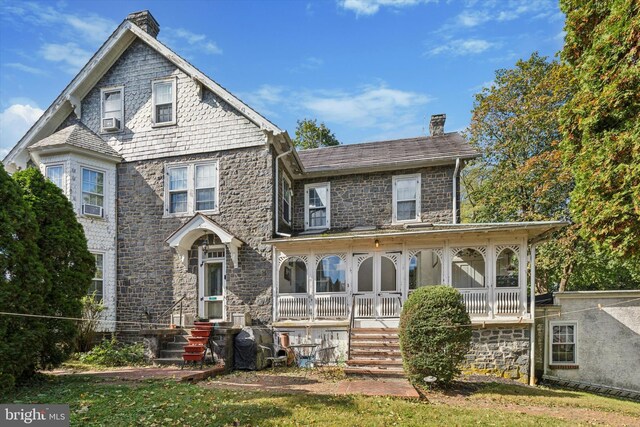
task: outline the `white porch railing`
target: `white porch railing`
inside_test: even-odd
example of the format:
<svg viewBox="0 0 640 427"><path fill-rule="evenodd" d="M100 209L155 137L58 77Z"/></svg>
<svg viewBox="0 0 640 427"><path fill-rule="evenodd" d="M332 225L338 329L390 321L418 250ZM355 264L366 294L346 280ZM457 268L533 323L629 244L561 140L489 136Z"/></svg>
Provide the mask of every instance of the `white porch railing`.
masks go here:
<svg viewBox="0 0 640 427"><path fill-rule="evenodd" d="M309 317L309 297L305 294L303 295L279 295L277 301L277 315L278 319L303 319Z"/></svg>
<svg viewBox="0 0 640 427"><path fill-rule="evenodd" d="M461 294L468 313L471 315L484 314L488 314L488 289L458 289Z"/></svg>
<svg viewBox="0 0 640 427"><path fill-rule="evenodd" d="M380 316L386 318L392 318L399 317L401 311L400 294L381 294L379 298L380 310Z"/></svg>
<svg viewBox="0 0 640 427"><path fill-rule="evenodd" d="M495 313L499 315L502 314L519 314L521 306L520 297L520 288L512 288L508 289L502 288L498 288L494 291L495 305Z"/></svg>
<svg viewBox="0 0 640 427"><path fill-rule="evenodd" d="M349 310L348 297L346 294L324 294L315 296L315 318L347 318Z"/></svg>
<svg viewBox="0 0 640 427"><path fill-rule="evenodd" d="M356 318L371 318L375 317L375 299L374 295L368 295L355 295L355 304L354 309Z"/></svg>

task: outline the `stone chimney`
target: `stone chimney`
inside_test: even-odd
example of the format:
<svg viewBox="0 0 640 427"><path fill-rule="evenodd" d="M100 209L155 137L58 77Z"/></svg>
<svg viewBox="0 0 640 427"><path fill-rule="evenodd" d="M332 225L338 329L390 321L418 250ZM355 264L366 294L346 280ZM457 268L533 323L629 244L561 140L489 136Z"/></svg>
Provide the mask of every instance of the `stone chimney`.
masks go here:
<svg viewBox="0 0 640 427"><path fill-rule="evenodd" d="M431 116L429 128L431 136L439 136L444 134L444 126L446 119L446 114L437 114Z"/></svg>
<svg viewBox="0 0 640 427"><path fill-rule="evenodd" d="M126 19L130 21L149 34L156 39L159 32L159 24L148 10L143 11L135 12L129 14Z"/></svg>

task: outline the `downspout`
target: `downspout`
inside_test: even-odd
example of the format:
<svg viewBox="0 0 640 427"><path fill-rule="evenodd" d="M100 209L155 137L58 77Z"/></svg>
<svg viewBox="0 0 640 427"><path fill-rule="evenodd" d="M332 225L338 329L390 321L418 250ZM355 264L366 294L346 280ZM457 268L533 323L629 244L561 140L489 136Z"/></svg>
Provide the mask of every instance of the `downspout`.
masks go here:
<svg viewBox="0 0 640 427"><path fill-rule="evenodd" d="M282 237L291 237L291 234L283 233L279 231L279 178L279 160L283 157L293 152L293 148L275 157L275 234Z"/></svg>
<svg viewBox="0 0 640 427"><path fill-rule="evenodd" d="M453 213L453 224L457 224L457 212L458 208L457 197L457 178L459 173L460 165L460 158L456 158L456 164L453 176L453 191L452 193L453 205L452 209Z"/></svg>
<svg viewBox="0 0 640 427"><path fill-rule="evenodd" d="M530 336L530 372L529 385L534 386L535 384L535 342L536 336L535 313L535 267L536 247L535 243L531 245L530 254L531 276L530 293L530 307L531 317L533 321Z"/></svg>

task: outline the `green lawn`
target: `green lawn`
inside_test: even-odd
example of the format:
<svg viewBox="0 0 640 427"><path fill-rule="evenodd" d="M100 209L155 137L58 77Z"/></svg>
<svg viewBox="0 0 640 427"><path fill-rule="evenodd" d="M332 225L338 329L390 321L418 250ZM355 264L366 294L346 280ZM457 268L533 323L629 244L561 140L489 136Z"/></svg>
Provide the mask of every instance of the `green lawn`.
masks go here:
<svg viewBox="0 0 640 427"><path fill-rule="evenodd" d="M495 408L472 404L474 398L518 401L523 398L541 405L555 406L554 396L548 393L538 396L534 393L523 396L514 392L513 386L488 385L470 397L470 404L460 405L377 397L351 396L327 396L303 394L275 394L264 392L241 392L210 389L196 385L166 381L118 382L81 376L67 377L46 376L44 380L21 388L11 397L4 397L2 401L29 403L69 403L71 408L71 425L107 425L111 426L138 425L164 425L205 426L209 425L274 426L304 425L387 426L469 425L542 426L573 425L577 423L552 417L544 413L534 414L516 410L506 410L498 403ZM621 411L626 414L640 416L640 405L635 403L586 395L557 396L557 405L571 405L584 400L584 405L603 411Z"/></svg>

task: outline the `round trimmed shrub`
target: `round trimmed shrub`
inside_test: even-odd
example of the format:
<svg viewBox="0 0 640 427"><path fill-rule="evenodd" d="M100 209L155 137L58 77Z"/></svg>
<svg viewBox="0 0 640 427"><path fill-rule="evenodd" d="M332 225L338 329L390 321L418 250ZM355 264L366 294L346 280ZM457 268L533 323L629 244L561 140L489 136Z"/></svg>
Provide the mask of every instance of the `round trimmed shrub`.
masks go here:
<svg viewBox="0 0 640 427"><path fill-rule="evenodd" d="M456 289L446 286L439 286L420 287L412 293L404 305L400 319L399 335L404 367L411 381L415 383L423 383L425 377L435 377L438 384L448 384L460 371L459 366L470 348L472 334L470 319L460 294Z"/></svg>

